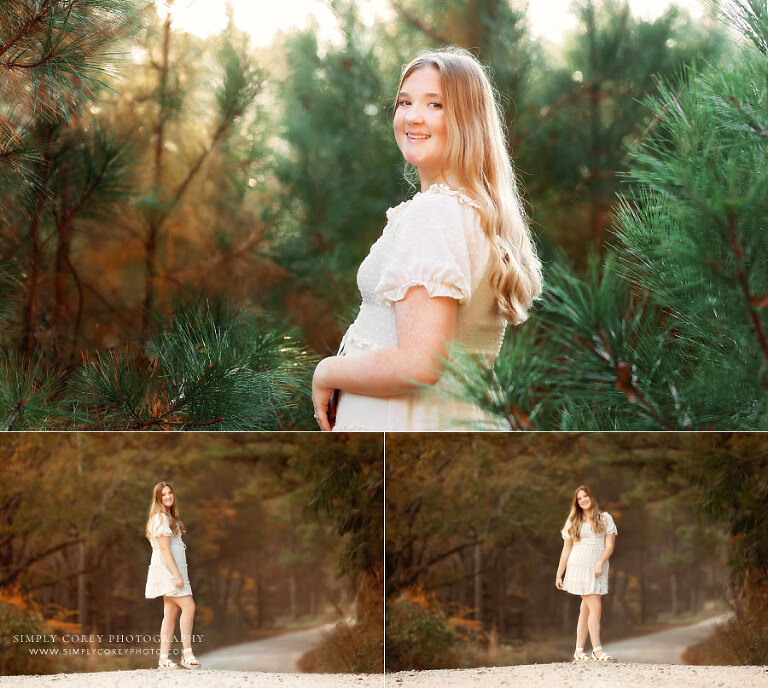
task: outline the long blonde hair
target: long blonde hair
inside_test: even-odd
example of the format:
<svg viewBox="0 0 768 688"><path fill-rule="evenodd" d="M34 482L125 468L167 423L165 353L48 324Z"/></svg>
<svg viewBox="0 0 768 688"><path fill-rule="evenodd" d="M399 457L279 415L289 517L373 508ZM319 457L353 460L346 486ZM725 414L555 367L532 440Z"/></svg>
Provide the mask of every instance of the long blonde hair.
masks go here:
<svg viewBox="0 0 768 688"><path fill-rule="evenodd" d="M563 526L563 530L566 530L571 538L575 541L579 540L582 526L585 521L584 511L578 503L578 495L582 490L588 496L591 501L592 509L592 528L594 533L597 534L605 530L605 525L602 512L600 511L598 503L593 491L587 485L581 485L574 492L570 513Z"/></svg>
<svg viewBox="0 0 768 688"><path fill-rule="evenodd" d="M149 510L148 520L146 525L145 534L148 539L152 537L150 531L154 517L159 514L168 516L169 524L172 531L177 534L184 534L186 530L178 515L177 502L173 488L168 482L162 481L154 486L152 501ZM174 495L174 501L169 510L162 502L162 492L165 487L168 487Z"/></svg>
<svg viewBox="0 0 768 688"><path fill-rule="evenodd" d="M425 67L435 67L440 73L447 127L447 145L443 160L443 169L454 175L464 191L481 205L479 211L483 231L490 241L495 262L489 280L501 314L514 325L526 321L533 300L540 295L542 288L541 264L536 254L525 213L518 192L513 167L507 151L507 142L499 106L489 79L479 61L469 52L461 48L449 47L439 50L421 53L403 68L397 93L402 90L403 83L415 70Z"/></svg>

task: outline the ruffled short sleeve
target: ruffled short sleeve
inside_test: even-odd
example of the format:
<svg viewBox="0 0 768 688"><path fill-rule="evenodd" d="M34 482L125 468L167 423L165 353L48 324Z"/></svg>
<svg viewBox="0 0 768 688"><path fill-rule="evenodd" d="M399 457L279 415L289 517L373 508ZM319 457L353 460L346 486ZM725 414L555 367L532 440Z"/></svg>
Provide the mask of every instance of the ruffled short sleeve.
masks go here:
<svg viewBox="0 0 768 688"><path fill-rule="evenodd" d="M605 535L618 534L617 528L614 521L612 517L609 513L603 511L603 518L605 526Z"/></svg>
<svg viewBox="0 0 768 688"><path fill-rule="evenodd" d="M565 525L561 531L561 535L563 539L563 540L570 539L571 539L571 535L570 535L569 531L571 524L570 520L568 521L567 521Z"/></svg>
<svg viewBox="0 0 768 688"><path fill-rule="evenodd" d="M470 253L474 247L472 243L483 239L482 231L478 231L473 222L465 222L464 209L466 202L457 194L438 193L425 192L414 200L399 215L388 256L375 291L378 301L384 305L402 300L411 287L420 286L425 287L430 297L448 297L456 299L461 303L470 303L472 288L472 262Z"/></svg>
<svg viewBox="0 0 768 688"><path fill-rule="evenodd" d="M158 513L154 515L149 530L150 534L154 537L167 536L174 536L175 534L171 528L169 519L167 515Z"/></svg>

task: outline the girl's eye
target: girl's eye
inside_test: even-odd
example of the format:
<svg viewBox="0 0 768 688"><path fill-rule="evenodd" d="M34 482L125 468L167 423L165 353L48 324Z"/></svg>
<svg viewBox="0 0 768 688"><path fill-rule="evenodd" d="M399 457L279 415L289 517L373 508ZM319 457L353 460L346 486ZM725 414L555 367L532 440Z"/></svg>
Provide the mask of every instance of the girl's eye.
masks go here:
<svg viewBox="0 0 768 688"><path fill-rule="evenodd" d="M438 102L432 102L429 104L432 108L433 107L436 109L442 108L442 104Z"/></svg>
<svg viewBox="0 0 768 688"><path fill-rule="evenodd" d="M409 104L409 101L406 99L400 99L397 104L399 105L397 106L403 106Z"/></svg>

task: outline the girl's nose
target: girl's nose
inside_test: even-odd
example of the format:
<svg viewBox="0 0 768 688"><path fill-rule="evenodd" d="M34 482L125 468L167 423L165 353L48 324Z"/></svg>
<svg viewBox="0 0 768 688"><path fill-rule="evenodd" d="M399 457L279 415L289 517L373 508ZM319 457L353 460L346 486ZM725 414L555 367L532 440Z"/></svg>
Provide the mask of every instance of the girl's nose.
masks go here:
<svg viewBox="0 0 768 688"><path fill-rule="evenodd" d="M406 117L406 122L419 122L423 121L423 115L420 106L414 104L407 110Z"/></svg>

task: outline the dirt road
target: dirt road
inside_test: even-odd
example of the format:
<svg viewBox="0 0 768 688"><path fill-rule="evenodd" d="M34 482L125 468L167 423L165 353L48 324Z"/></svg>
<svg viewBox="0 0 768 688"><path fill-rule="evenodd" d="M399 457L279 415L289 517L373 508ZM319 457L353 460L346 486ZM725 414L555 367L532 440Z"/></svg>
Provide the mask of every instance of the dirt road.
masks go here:
<svg viewBox="0 0 768 688"><path fill-rule="evenodd" d="M607 650L614 656L622 662L664 664L682 664L682 653L689 647L704 640L711 635L716 627L728 619L730 615L726 614L705 620L701 622L612 643L605 643Z"/></svg>
<svg viewBox="0 0 768 688"><path fill-rule="evenodd" d="M289 633L264 640L235 645L199 655L200 661L206 669L213 669L289 673L298 673L297 661L303 654L317 646L323 638L323 634L331 630L333 625L296 632Z"/></svg>

